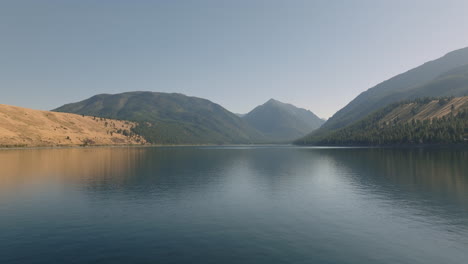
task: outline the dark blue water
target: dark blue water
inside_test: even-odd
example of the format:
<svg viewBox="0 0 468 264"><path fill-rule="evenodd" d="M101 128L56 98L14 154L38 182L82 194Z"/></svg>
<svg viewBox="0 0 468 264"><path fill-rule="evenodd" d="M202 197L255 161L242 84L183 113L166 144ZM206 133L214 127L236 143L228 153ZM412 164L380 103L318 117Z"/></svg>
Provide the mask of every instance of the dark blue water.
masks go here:
<svg viewBox="0 0 468 264"><path fill-rule="evenodd" d="M13 150L0 151L0 263L393 263L468 263L468 151L449 149L342 149L275 147L179 147L175 148L112 148Z"/></svg>

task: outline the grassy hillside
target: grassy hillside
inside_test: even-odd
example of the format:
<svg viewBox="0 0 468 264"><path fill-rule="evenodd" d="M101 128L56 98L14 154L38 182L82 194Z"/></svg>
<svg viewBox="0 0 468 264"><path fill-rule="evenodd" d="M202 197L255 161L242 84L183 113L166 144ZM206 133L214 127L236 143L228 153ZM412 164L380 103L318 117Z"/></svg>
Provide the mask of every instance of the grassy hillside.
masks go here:
<svg viewBox="0 0 468 264"><path fill-rule="evenodd" d="M141 137L133 134L130 130L137 125L132 122L104 119L78 115L35 110L7 105L0 105L0 147L9 147L64 146L91 145L110 145L133 144L144 144L146 141Z"/></svg>
<svg viewBox="0 0 468 264"><path fill-rule="evenodd" d="M312 135L297 141L296 144L327 145L384 145L407 144L439 144L468 143L468 96L456 98L420 99L396 103L377 111L365 118L349 126L324 135Z"/></svg>
<svg viewBox="0 0 468 264"><path fill-rule="evenodd" d="M214 144L237 143L249 143L261 141L262 135L237 116L220 106L208 100L174 93L138 92L129 92L115 95L105 94L97 95L80 102L65 105L54 110L55 111L134 121L140 124L133 130L145 137L149 142L157 144Z"/></svg>
<svg viewBox="0 0 468 264"><path fill-rule="evenodd" d="M428 96L462 96L468 94L468 86L466 80L467 73L465 65L468 65L468 48L464 48L450 53L436 60L428 62L418 67L387 80L362 93L352 101L345 107L339 111L323 125L318 134L325 134L329 131L345 127L366 116L376 110L380 108L399 101Z"/></svg>
<svg viewBox="0 0 468 264"><path fill-rule="evenodd" d="M318 128L325 122L310 111L303 109L271 99L264 104L257 107L243 117L251 126L263 133L266 137L272 141L281 142L290 142L309 133Z"/></svg>

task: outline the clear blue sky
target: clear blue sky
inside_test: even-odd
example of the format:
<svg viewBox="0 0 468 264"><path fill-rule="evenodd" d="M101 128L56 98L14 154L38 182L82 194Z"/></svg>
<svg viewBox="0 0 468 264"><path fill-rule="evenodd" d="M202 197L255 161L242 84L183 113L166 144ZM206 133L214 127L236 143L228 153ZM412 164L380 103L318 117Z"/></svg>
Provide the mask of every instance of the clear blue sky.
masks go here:
<svg viewBox="0 0 468 264"><path fill-rule="evenodd" d="M176 1L62 0L58 1L44 0L0 0L0 103L47 110L101 93L115 93L137 90L177 92L209 99L234 112L244 113L272 98L309 109L322 117L329 117L360 93L374 85L397 74L456 49L468 46L468 1L392 0L385 1L367 0L317 1L283 0L198 0Z"/></svg>

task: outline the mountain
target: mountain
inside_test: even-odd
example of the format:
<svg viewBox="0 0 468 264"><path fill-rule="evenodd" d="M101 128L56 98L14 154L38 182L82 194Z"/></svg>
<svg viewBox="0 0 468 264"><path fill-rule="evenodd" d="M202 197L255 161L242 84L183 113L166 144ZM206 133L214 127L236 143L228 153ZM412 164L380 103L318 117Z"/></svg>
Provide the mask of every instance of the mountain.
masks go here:
<svg viewBox="0 0 468 264"><path fill-rule="evenodd" d="M439 76L433 80L423 85L417 87L408 91L407 97L410 99L426 97L456 96L464 96L468 95L468 64L460 67L455 68Z"/></svg>
<svg viewBox="0 0 468 264"><path fill-rule="evenodd" d="M351 124L356 121L363 118L374 111L389 104L400 101L419 97L432 96L460 96L468 94L468 85L466 85L468 58L468 48L464 48L449 53L442 57L433 61L428 62L418 67L396 76L375 86L362 93L327 121L317 133L324 134L329 131L341 128Z"/></svg>
<svg viewBox="0 0 468 264"><path fill-rule="evenodd" d="M325 135L314 135L300 140L296 143L303 144L326 145L372 145L427 144L441 144L468 143L468 96L463 97L428 98L401 102L392 104L377 111L367 117L348 126L334 131Z"/></svg>
<svg viewBox="0 0 468 264"><path fill-rule="evenodd" d="M208 100L175 93L137 92L129 92L118 94L100 94L80 102L68 104L53 110L59 112L65 112L134 121L140 123L133 131L143 136L150 142L154 144L212 144L249 143L261 141L263 136L239 117L220 106Z"/></svg>
<svg viewBox="0 0 468 264"><path fill-rule="evenodd" d="M7 105L0 105L0 147L26 147L49 146L67 146L90 145L114 145L143 144L146 142L142 137L138 136L131 132L132 128L136 126L136 123L131 122L98 118L73 114L51 112L35 110Z"/></svg>
<svg viewBox="0 0 468 264"><path fill-rule="evenodd" d="M298 108L290 104L283 103L273 99L271 99L264 104L257 107L243 117L250 125L265 135L269 140L277 142L288 142L303 136L320 127L325 122L309 110Z"/></svg>

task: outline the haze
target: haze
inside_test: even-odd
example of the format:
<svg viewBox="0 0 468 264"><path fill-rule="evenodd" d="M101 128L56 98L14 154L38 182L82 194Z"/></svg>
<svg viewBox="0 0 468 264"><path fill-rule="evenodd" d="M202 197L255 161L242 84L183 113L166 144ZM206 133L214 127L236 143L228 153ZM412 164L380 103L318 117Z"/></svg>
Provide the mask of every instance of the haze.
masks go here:
<svg viewBox="0 0 468 264"><path fill-rule="evenodd" d="M456 1L243 1L86 1L14 1L0 2L0 87L3 103L37 109L48 110L69 102L78 101L100 93L115 93L138 90L181 93L209 99L236 113L244 113L272 98L309 109L321 117L329 117L360 93L382 81L453 50L467 46L468 1Z"/></svg>

